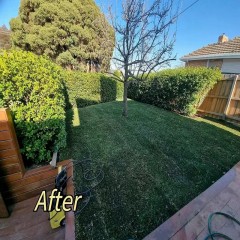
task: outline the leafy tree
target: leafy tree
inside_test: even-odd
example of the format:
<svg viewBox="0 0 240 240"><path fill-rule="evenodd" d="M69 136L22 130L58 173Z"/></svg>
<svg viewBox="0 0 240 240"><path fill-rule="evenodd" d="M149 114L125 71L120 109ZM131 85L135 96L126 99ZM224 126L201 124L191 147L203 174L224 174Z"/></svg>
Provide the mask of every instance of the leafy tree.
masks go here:
<svg viewBox="0 0 240 240"><path fill-rule="evenodd" d="M45 54L57 63L66 68L71 69L79 69L87 72L102 71L107 71L109 67L114 45L114 32L104 16L93 0L22 0L19 11L19 16L11 20L10 24L12 32L12 39L13 45L27 51L31 51L37 54Z"/></svg>

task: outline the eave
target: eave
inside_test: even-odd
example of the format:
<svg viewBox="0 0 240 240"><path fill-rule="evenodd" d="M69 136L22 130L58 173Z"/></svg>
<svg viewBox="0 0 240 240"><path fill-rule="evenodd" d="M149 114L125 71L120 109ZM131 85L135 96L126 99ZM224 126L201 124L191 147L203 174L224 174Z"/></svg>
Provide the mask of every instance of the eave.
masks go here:
<svg viewBox="0 0 240 240"><path fill-rule="evenodd" d="M237 59L239 58L240 60L240 53L222 53L220 54L212 54L204 55L192 56L188 56L180 58L181 61L186 62L196 60L200 60L217 59Z"/></svg>

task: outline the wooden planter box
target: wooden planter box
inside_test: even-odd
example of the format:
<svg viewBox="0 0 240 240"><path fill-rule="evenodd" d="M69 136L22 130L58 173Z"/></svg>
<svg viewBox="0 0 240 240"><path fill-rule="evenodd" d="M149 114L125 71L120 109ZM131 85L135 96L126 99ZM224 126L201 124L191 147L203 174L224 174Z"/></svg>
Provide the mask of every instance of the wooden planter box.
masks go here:
<svg viewBox="0 0 240 240"><path fill-rule="evenodd" d="M9 110L4 108L0 108L0 218L9 216L7 207L14 209L12 206L20 204L26 205L18 202L28 201L31 204L40 195L43 190L48 191L52 190L55 185L55 178L58 172L57 168L55 168L49 165L29 170L26 171L21 154L15 131L13 122ZM45 223L46 227L41 234L41 240L42 239L50 234L57 234L62 237L57 239L67 239L71 240L75 239L75 232L74 213L71 211L66 214L66 221L65 232L63 235L60 231L51 233L51 228L46 234L46 228L50 227L47 216ZM73 165L70 159L58 163L58 166L68 166L67 173L68 177L73 175ZM72 178L69 178L67 185L67 194L74 196L74 190ZM0 220L5 221L4 225L12 224L11 221L16 222L16 216L15 219L10 216L10 220ZM38 213L33 213L33 209L26 208L26 213L30 211L30 213L25 216L30 216L30 214L35 214L31 217L36 217ZM33 225L32 228L28 228L23 234L26 236L35 230ZM24 221L19 223L19 225L23 224L23 226L27 225ZM14 230L9 233L5 232L7 234L15 234ZM1 230L4 234L4 228ZM16 234L20 234L17 231Z"/></svg>

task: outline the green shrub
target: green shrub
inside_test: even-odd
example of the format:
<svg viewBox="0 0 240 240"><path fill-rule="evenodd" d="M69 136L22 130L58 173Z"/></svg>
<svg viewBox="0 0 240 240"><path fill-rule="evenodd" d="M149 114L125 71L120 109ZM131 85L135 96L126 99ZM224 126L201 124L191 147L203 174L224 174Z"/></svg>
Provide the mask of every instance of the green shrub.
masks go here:
<svg viewBox="0 0 240 240"><path fill-rule="evenodd" d="M65 79L66 79L66 84L70 102L73 107L83 107L103 102L107 102L116 100L118 98L122 97L123 91L123 84L106 75L98 73L85 73L77 71L67 71Z"/></svg>
<svg viewBox="0 0 240 240"><path fill-rule="evenodd" d="M220 70L216 69L212 69L201 67L196 68L182 68L166 70L151 75L148 80L140 82L134 81L130 83L128 91L128 96L132 99L151 104L164 108L168 110L175 111L182 114L189 115L194 115L196 112L199 104L208 92L214 85L217 81L221 79L221 75Z"/></svg>
<svg viewBox="0 0 240 240"><path fill-rule="evenodd" d="M44 57L39 57L29 52L12 50L8 52L5 51L0 53L0 107L9 107L12 113L22 153L27 162L32 162L37 163L46 162L50 160L52 152L56 149L66 146L65 113L65 101L62 69Z"/></svg>

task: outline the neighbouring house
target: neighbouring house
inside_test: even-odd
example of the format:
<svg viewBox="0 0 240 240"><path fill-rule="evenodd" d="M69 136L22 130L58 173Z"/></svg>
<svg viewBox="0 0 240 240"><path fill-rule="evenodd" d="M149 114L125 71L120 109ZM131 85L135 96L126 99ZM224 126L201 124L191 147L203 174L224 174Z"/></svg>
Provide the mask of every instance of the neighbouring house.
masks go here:
<svg viewBox="0 0 240 240"><path fill-rule="evenodd" d="M236 37L230 41L224 33L223 35L219 36L217 43L210 44L184 56L179 59L185 62L185 67L192 66L196 66L217 67L220 69L223 74L240 74L240 37Z"/></svg>
<svg viewBox="0 0 240 240"><path fill-rule="evenodd" d="M204 95L202 101L199 105L198 110L198 115L206 115L211 117L223 119L239 125L240 123L240 37L236 37L230 41L228 37L224 34L218 37L218 42L201 48L180 58L184 62L186 67L194 66L217 67L220 69L223 75L222 77L208 93L205 97Z"/></svg>
<svg viewBox="0 0 240 240"><path fill-rule="evenodd" d="M9 49L11 47L11 43L10 38L11 31L7 29L5 25L4 24L1 28L0 26L0 49Z"/></svg>

